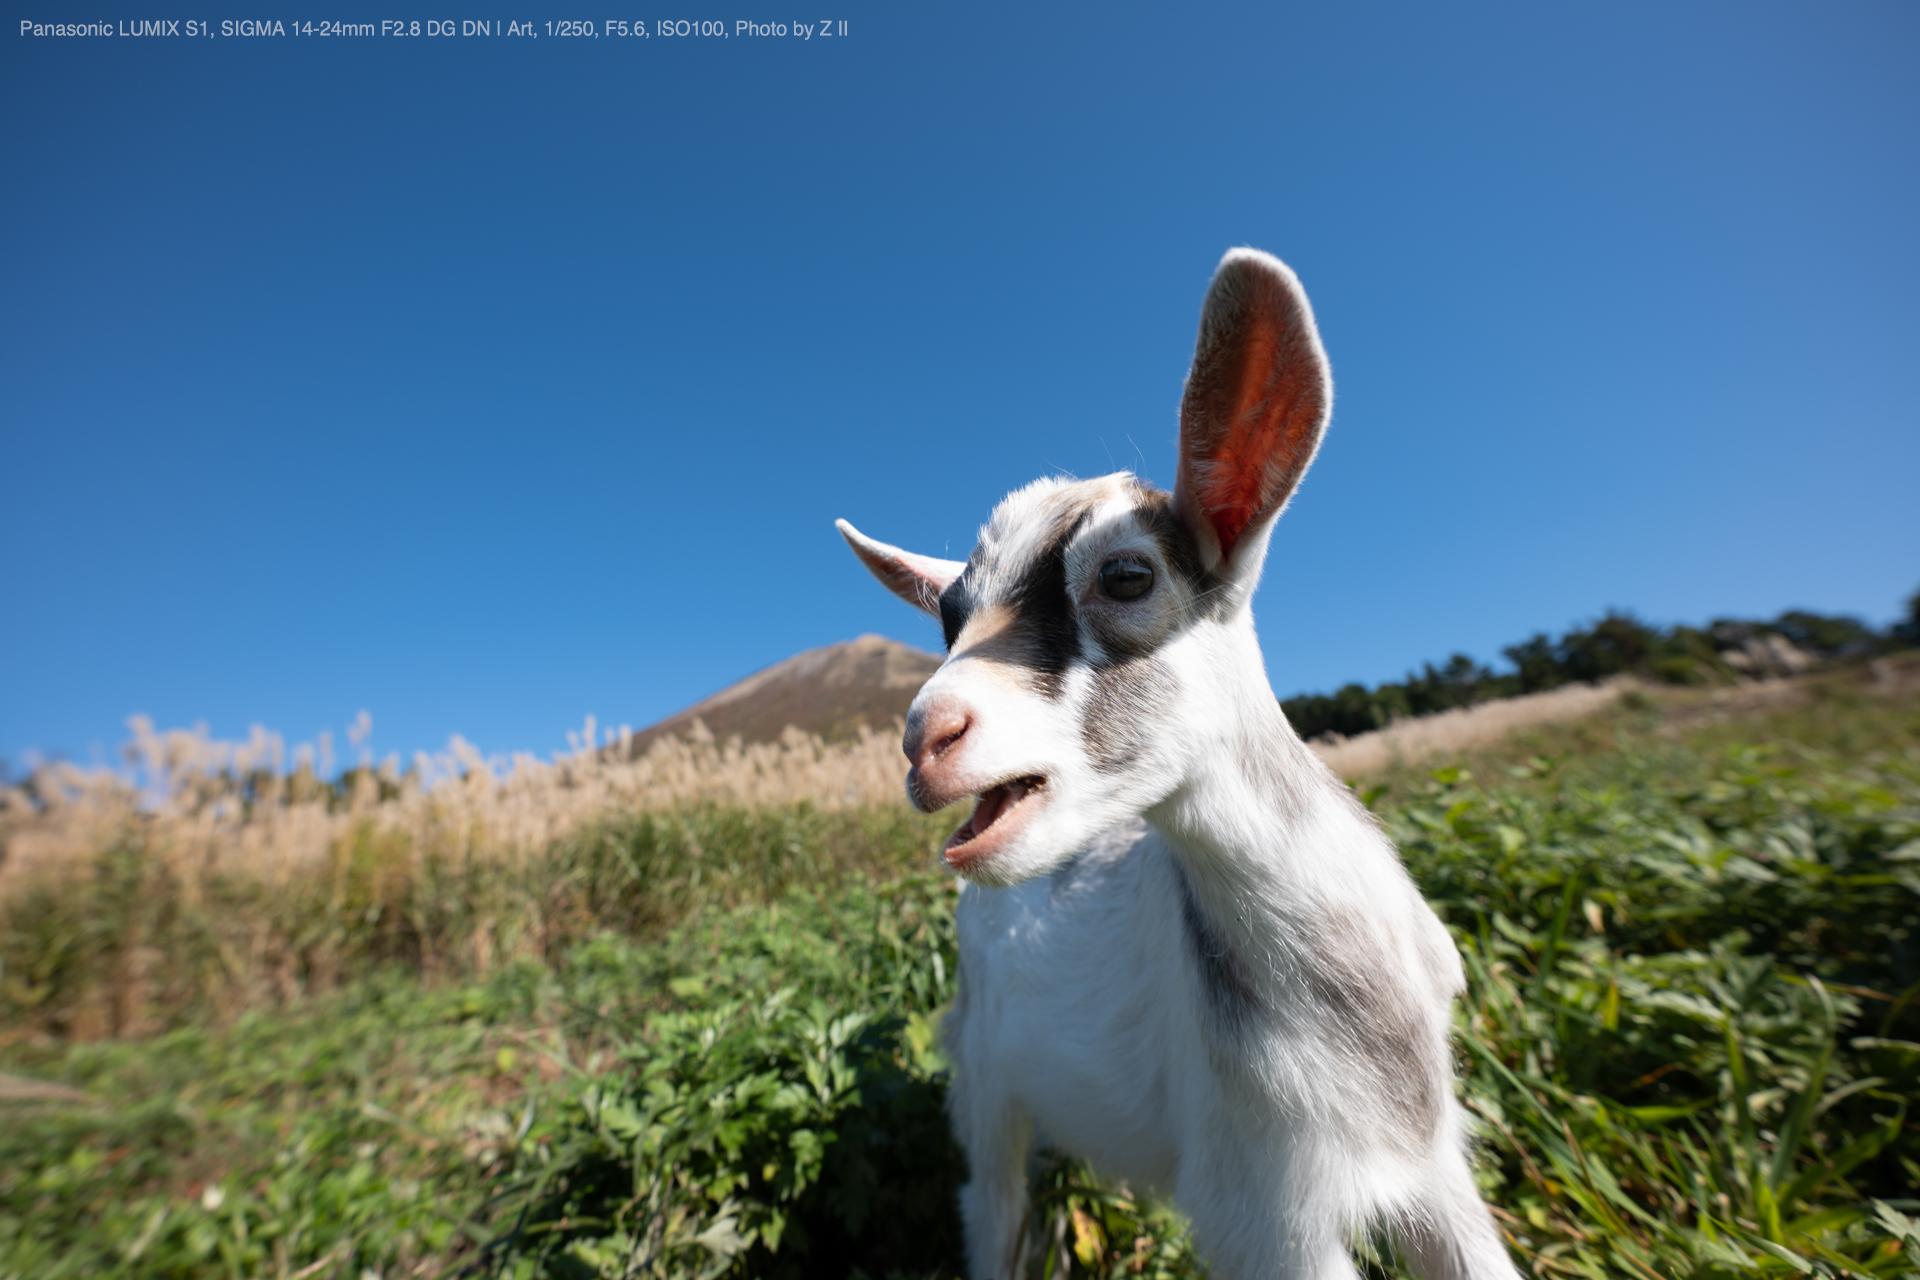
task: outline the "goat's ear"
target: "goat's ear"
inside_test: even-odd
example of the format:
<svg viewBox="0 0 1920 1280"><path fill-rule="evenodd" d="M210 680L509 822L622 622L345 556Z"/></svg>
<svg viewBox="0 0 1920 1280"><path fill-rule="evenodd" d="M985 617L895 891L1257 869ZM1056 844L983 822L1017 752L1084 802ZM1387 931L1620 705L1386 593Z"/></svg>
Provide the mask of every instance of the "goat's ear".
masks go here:
<svg viewBox="0 0 1920 1280"><path fill-rule="evenodd" d="M1229 250L1216 270L1203 307L1195 356L1183 393L1175 509L1199 545L1202 561L1209 569L1241 569L1249 549L1257 565L1263 534L1284 507L1313 458L1330 417L1332 392L1330 371L1306 296L1293 272L1276 258L1251 248Z"/></svg>
<svg viewBox="0 0 1920 1280"><path fill-rule="evenodd" d="M845 520L836 520L836 526L856 555L882 584L903 600L937 618L940 614L939 596L963 571L966 564L919 555L866 537Z"/></svg>

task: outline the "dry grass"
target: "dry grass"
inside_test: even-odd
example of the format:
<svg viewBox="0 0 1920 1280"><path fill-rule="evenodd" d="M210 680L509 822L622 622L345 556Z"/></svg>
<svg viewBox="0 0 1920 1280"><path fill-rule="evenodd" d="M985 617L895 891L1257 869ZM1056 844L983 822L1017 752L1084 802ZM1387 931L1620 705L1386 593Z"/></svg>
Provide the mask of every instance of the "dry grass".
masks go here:
<svg viewBox="0 0 1920 1280"><path fill-rule="evenodd" d="M834 745L792 730L776 744L721 743L697 727L689 738L655 742L635 757L623 733L599 742L590 722L567 756L489 760L461 739L402 774L395 763L352 770L331 786L319 780L313 751L296 752L291 772L277 767L288 754L270 734L224 744L199 731L158 732L137 719L122 771L48 764L0 796L0 1037L115 1038L297 1002L388 966L434 981L483 974L523 958L544 963L598 932L659 937L693 911L766 899L794 886L827 887L851 877L889 877L929 859L951 817L922 817L905 804L898 736L868 732Z"/></svg>
<svg viewBox="0 0 1920 1280"><path fill-rule="evenodd" d="M1478 748L1501 740L1518 730L1582 719L1608 708L1641 684L1629 675L1597 685L1578 684L1397 722L1387 728L1349 738L1331 735L1312 744L1322 757L1341 777L1351 779Z"/></svg>
<svg viewBox="0 0 1920 1280"><path fill-rule="evenodd" d="M178 876L245 874L272 883L325 864L353 840L400 841L417 856L464 862L532 855L616 815L671 812L702 803L757 811L805 803L828 811L901 804L905 769L897 727L880 734L862 726L851 740L831 743L790 728L773 744L718 740L697 720L686 737L655 740L634 754L627 730L600 735L590 717L568 754L544 762L526 754L488 757L456 734L441 753L417 753L412 769L364 764L330 787L315 772L331 768L331 742L295 747L291 772L281 738L257 727L243 743L215 740L201 729L157 731L145 717L130 718L123 769L85 768L58 762L39 766L22 785L0 788L0 899L16 885L88 865L102 851L136 831L147 857L160 859ZM1521 731L1591 719L1633 693L1660 698L1671 716L1689 720L1740 719L1804 696L1804 680L1774 681L1705 693L1649 690L1630 676L1597 686L1577 685L1400 722L1378 732L1314 742L1315 749L1343 778L1358 778L1485 749ZM1883 680L1920 679L1920 665L1879 663ZM349 735L364 740L365 717Z"/></svg>
<svg viewBox="0 0 1920 1280"><path fill-rule="evenodd" d="M124 770L84 769L60 762L41 766L21 785L0 791L0 897L17 884L88 865L99 852L137 830L145 851L181 876L249 874L272 883L324 864L349 840L401 840L419 856L464 861L534 854L614 815L672 811L704 803L755 810L806 803L825 810L903 803L904 773L897 730L879 735L863 727L851 741L829 744L791 728L774 744L718 741L697 721L690 736L657 741L631 759L622 732L599 744L591 718L570 754L545 762L528 755L489 758L456 735L443 752L417 755L413 769L363 766L332 787L318 780L309 751L299 750L291 773L275 767L286 755L278 738L258 728L247 742L221 742L200 729L157 732L144 717L133 717Z"/></svg>
<svg viewBox="0 0 1920 1280"><path fill-rule="evenodd" d="M1530 752L1535 735L1559 725L1609 728L1618 711L1656 705L1666 732L1675 733L1724 722L1737 724L1791 710L1840 687L1857 688L1865 696L1894 701L1911 695L1920 683L1920 653L1877 660L1865 666L1845 666L1784 679L1768 679L1706 689L1651 685L1632 676L1619 676L1598 685L1578 684L1397 722L1385 729L1345 739L1335 735L1313 741L1314 748L1340 776L1349 780L1404 772L1434 761L1457 763L1464 758L1521 744ZM1840 733L1840 725L1825 725L1822 732Z"/></svg>

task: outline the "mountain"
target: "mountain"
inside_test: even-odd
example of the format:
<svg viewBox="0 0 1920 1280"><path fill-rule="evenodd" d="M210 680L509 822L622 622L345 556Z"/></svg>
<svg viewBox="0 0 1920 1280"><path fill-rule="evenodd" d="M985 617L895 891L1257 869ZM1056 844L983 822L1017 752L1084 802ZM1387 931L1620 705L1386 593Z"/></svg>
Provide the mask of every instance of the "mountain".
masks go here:
<svg viewBox="0 0 1920 1280"><path fill-rule="evenodd" d="M882 731L904 716L915 694L941 663L943 658L870 633L849 641L803 652L762 670L633 735L630 750L637 755L659 737L686 733L697 718L718 738L739 737L748 743L774 741L789 724L831 740L852 737L861 723Z"/></svg>

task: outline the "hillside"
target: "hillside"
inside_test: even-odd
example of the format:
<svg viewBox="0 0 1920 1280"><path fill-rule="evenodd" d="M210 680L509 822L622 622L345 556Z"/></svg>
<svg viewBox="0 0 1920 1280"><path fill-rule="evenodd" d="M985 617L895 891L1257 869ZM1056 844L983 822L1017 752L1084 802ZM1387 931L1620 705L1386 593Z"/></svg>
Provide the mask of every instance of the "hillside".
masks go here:
<svg viewBox="0 0 1920 1280"><path fill-rule="evenodd" d="M803 652L749 676L694 705L632 735L629 749L635 757L661 737L685 734L698 719L718 738L738 737L748 743L776 741L789 725L833 742L854 736L862 723L879 731L904 717L915 694L941 663L940 657L870 633L852 640Z"/></svg>

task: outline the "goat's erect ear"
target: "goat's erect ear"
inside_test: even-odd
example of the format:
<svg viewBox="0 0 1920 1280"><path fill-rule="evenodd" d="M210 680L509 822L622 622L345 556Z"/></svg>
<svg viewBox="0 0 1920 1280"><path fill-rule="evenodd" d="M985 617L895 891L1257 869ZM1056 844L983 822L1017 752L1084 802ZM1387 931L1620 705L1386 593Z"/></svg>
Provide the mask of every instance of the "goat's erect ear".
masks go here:
<svg viewBox="0 0 1920 1280"><path fill-rule="evenodd" d="M1208 567L1235 566L1235 549L1256 540L1282 509L1312 460L1330 417L1332 393L1330 372L1306 296L1293 272L1276 258L1251 248L1229 250L1215 273L1204 304L1195 356L1183 393L1175 509L1200 545L1202 560Z"/></svg>
<svg viewBox="0 0 1920 1280"><path fill-rule="evenodd" d="M965 563L918 555L866 537L845 520L836 520L836 526L856 555L882 584L903 600L937 618L940 614L939 596L963 571Z"/></svg>

